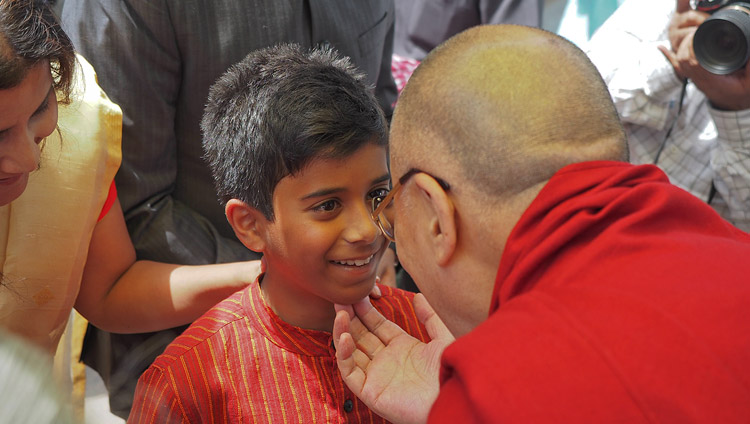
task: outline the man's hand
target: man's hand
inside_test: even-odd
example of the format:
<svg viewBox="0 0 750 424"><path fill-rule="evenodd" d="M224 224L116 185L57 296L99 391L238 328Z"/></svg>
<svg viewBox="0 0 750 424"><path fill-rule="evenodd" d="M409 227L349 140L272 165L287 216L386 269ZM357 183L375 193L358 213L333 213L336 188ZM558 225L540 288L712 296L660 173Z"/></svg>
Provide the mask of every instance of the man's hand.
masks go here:
<svg viewBox="0 0 750 424"><path fill-rule="evenodd" d="M692 46L694 33L699 25L704 22L708 14L694 10L689 6L689 0L678 0L677 7L669 25L668 36L672 50L662 46L658 46L660 50L670 62L673 66L678 78L683 79L690 78L691 71L700 66L695 57Z"/></svg>
<svg viewBox="0 0 750 424"><path fill-rule="evenodd" d="M694 34L698 27L709 15L705 13L692 10L687 0L679 0L676 11L670 23L669 32L669 38L671 45L671 50L660 45L660 50L672 65L677 76L681 79L689 79L704 93L714 107L725 110L741 110L750 108L750 70L747 66L729 75L716 75L704 69L697 60L693 47Z"/></svg>
<svg viewBox="0 0 750 424"><path fill-rule="evenodd" d="M671 46L672 52L678 52L686 37L693 34L697 28L708 16L706 13L697 11L691 8L689 0L678 0L675 12L670 22L668 32L668 36ZM692 38L689 44L692 45ZM686 77L680 76L681 79Z"/></svg>
<svg viewBox="0 0 750 424"><path fill-rule="evenodd" d="M394 323L389 321L373 308L368 297L353 306L336 305L337 313L333 330L338 365L342 376L349 389L376 413L394 423L426 423L429 411L439 392L439 381L440 359L443 351L455 339L422 295L418 293L413 300L418 319L424 324L432 341L426 344L409 335Z"/></svg>

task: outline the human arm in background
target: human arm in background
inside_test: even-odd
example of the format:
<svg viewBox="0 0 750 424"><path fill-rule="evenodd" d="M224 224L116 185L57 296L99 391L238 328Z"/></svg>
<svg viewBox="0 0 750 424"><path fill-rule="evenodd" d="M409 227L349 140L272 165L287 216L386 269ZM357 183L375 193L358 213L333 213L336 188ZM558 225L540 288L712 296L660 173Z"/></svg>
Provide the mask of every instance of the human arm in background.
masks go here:
<svg viewBox="0 0 750 424"><path fill-rule="evenodd" d="M379 415L394 423L425 423L431 407L438 395L440 360L443 350L455 340L421 293L414 296L414 305L417 317L425 326L431 339L430 343L423 343L408 334L394 323L383 317L366 298L353 306L338 306L333 332L337 362L342 376L349 389L371 409Z"/></svg>
<svg viewBox="0 0 750 424"><path fill-rule="evenodd" d="M136 260L135 251L130 240L120 206L117 200L107 214L97 223L92 236L80 289L74 307L95 326L110 332L127 333L155 331L190 323L219 301L254 281L261 271L261 261L253 261L211 265L188 266Z"/></svg>

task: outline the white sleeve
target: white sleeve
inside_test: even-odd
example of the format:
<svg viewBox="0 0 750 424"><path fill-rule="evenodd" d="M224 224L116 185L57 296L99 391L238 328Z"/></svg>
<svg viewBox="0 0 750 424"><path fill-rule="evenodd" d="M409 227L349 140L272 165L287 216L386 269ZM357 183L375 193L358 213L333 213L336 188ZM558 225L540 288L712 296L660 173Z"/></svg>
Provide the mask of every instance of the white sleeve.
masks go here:
<svg viewBox="0 0 750 424"><path fill-rule="evenodd" d="M620 6L606 22L598 30L587 45L587 53L598 69L607 84L618 111L623 122L662 130L670 120L670 112L679 99L682 83L677 77L670 63L658 49L660 45L670 47L667 35L667 29L674 10L675 0L628 0Z"/></svg>
<svg viewBox="0 0 750 424"><path fill-rule="evenodd" d="M725 201L729 210L728 219L741 229L745 231L750 231L750 110L736 111L720 111L710 107L710 113L716 126L717 134L717 143L711 154L711 167L714 172L714 185L718 193Z"/></svg>

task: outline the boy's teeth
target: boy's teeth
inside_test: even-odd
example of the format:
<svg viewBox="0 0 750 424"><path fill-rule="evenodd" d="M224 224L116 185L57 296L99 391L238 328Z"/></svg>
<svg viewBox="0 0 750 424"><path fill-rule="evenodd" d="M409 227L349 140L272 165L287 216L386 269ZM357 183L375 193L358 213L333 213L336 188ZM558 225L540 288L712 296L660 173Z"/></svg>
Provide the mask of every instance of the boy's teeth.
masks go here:
<svg viewBox="0 0 750 424"><path fill-rule="evenodd" d="M334 261L337 263L350 266L362 266L368 264L371 260L373 256L371 256L367 258L362 260L358 260L338 261Z"/></svg>

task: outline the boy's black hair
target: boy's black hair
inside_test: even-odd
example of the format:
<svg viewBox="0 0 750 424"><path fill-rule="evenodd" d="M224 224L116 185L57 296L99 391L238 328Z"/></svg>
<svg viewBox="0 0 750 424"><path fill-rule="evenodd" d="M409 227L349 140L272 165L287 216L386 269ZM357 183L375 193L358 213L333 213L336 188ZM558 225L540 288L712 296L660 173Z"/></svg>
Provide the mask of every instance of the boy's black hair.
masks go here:
<svg viewBox="0 0 750 424"><path fill-rule="evenodd" d="M356 70L348 59L340 56L331 48L317 48L307 51L294 44L282 44L254 51L225 72L210 89L205 112L201 124L205 157L212 171L219 198L223 204L235 197L262 212L267 219L274 220L272 197L276 185L284 176L297 174L314 158L334 159L348 157L368 142L387 147L387 121L363 75Z"/></svg>

